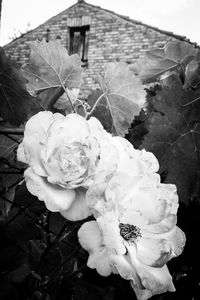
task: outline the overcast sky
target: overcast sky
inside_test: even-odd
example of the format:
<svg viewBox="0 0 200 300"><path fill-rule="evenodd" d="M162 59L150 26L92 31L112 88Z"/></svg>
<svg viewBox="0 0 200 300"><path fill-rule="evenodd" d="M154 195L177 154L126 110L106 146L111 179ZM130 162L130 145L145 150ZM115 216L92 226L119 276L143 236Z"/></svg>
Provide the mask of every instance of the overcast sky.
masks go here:
<svg viewBox="0 0 200 300"><path fill-rule="evenodd" d="M153 26L185 36L193 42L200 44L200 0L88 0L87 2L113 11L117 13L131 17L131 18ZM15 35L19 35L19 32L24 33L28 28L33 29L47 20L66 9L77 2L77 0L2 0L2 16L0 32L0 45L2 46L9 42L11 37Z"/></svg>

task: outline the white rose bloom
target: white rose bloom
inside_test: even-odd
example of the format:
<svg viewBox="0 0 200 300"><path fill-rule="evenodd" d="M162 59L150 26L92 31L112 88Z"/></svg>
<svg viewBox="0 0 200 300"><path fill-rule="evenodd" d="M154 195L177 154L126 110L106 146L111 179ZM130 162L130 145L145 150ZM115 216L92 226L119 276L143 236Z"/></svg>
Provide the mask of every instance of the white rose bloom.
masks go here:
<svg viewBox="0 0 200 300"><path fill-rule="evenodd" d="M112 137L103 128L100 122L95 118L91 118L88 121L79 115L75 114L70 114L66 116L57 113L55 114L45 111L35 115L26 123L23 142L19 145L17 156L19 160L26 163L30 166L25 172L25 178L28 190L40 200L44 201L48 209L52 211L61 211L64 217L71 220L79 220L87 217L90 213L85 202L85 195L86 191L93 181L95 175L103 170L109 170L110 173L116 170L119 159L119 152L116 147L112 144Z"/></svg>
<svg viewBox="0 0 200 300"><path fill-rule="evenodd" d="M131 171L127 164L126 173L115 173L112 177L102 173L96 180L94 184L87 192L87 202L89 207L96 219L96 221L87 222L82 225L78 233L79 240L82 247L89 252L88 267L96 269L98 273L104 276L108 276L112 273L119 273L124 279L129 279L138 299L145 300L156 294L175 290L171 276L166 265L170 259L181 254L185 243L185 235L176 225L176 217L178 206L178 198L175 185L160 183L159 175L155 173L158 166L155 162L155 158L152 154L145 151L136 151L135 169L130 176ZM129 165L134 163L130 159Z"/></svg>

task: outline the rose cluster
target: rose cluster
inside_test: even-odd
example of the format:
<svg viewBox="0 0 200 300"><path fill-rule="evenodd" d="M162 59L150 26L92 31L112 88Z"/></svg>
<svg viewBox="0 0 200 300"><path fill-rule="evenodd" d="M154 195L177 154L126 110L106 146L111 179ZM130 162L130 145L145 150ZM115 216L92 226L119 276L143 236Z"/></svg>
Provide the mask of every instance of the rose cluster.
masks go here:
<svg viewBox="0 0 200 300"><path fill-rule="evenodd" d="M49 112L41 112L30 118L25 127L24 138L18 149L18 159L29 165L24 174L28 190L40 200L45 202L46 206L50 211L59 212L67 219L72 221L81 220L93 214L94 220L84 223L78 231L78 237L81 245L89 254L87 265L103 276L108 276L112 273L120 274L124 278L130 281L138 299L145 300L156 294L175 290L171 277L166 264L170 259L181 254L185 243L185 235L176 225L177 220L178 198L175 184L162 184L158 173L159 165L157 160L153 154L144 150L136 150L128 141L121 137L114 137L104 130L100 122L95 118L85 119L77 114L70 114L66 116Z"/></svg>

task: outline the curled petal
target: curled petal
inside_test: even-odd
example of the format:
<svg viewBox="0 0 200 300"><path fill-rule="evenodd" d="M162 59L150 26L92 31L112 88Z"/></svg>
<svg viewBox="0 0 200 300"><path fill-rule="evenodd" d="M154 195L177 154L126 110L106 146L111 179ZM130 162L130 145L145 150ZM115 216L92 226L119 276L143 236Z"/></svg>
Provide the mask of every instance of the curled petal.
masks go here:
<svg viewBox="0 0 200 300"><path fill-rule="evenodd" d="M36 114L27 121L24 132L24 136L29 136L34 133L38 133L39 136L41 132L47 132L48 128L52 122L54 117L53 113L49 111L43 111Z"/></svg>
<svg viewBox="0 0 200 300"><path fill-rule="evenodd" d="M88 120L88 124L91 129L91 130L99 132L100 129L100 131L103 130L103 127L100 121L97 119L93 117L92 117Z"/></svg>
<svg viewBox="0 0 200 300"><path fill-rule="evenodd" d="M98 226L96 222L95 221L91 221L83 224L80 229L79 228L78 235L79 241L82 247L89 252L89 256L87 264L89 268L96 269L99 274L103 276L109 276L112 272L112 264L111 266L109 255L106 249L102 243L102 236Z"/></svg>
<svg viewBox="0 0 200 300"><path fill-rule="evenodd" d="M17 151L17 159L22 162L24 163L28 163L28 161L25 154L23 142L19 144Z"/></svg>
<svg viewBox="0 0 200 300"><path fill-rule="evenodd" d="M67 209L70 207L76 196L76 194L74 190L72 190L64 189L56 185L50 184L49 184L45 178L39 176L30 168L28 168L25 172L24 174L26 182L27 188L31 194L38 197L38 199L45 202L46 206L50 211L55 212L62 211Z"/></svg>
<svg viewBox="0 0 200 300"><path fill-rule="evenodd" d="M126 253L126 249L123 243L123 239L120 233L118 220L114 213L112 211L110 212L106 212L103 217L98 217L97 220L98 225L103 234L103 241L106 247L112 251L113 253L113 251L117 254L122 255Z"/></svg>
<svg viewBox="0 0 200 300"><path fill-rule="evenodd" d="M60 212L63 217L71 221L76 221L84 219L88 217L91 213L88 208L86 204L86 200L85 198L86 193L85 189L82 189L80 188L75 190L76 194L76 196L69 209L65 210Z"/></svg>
<svg viewBox="0 0 200 300"><path fill-rule="evenodd" d="M45 139L41 132L41 134L39 138L37 133L32 133L32 135L28 136L24 136L23 143L24 151L27 162L34 171L37 174L41 176L46 176L47 174L41 159L41 140Z"/></svg>
<svg viewBox="0 0 200 300"><path fill-rule="evenodd" d="M173 231L169 232L168 240L170 241L173 257L176 257L180 255L183 251L186 241L186 237L184 233L180 228L176 226Z"/></svg>
<svg viewBox="0 0 200 300"><path fill-rule="evenodd" d="M47 132L48 128L54 120L55 116L50 112L44 111L46 112L40 112L29 119L26 124L24 132L24 138L22 144L24 153L22 157L22 147L19 147L18 154L18 159L21 160L26 157L26 163L28 163L34 170L38 175L42 176L46 176L46 172L42 163L40 156L42 143L45 143L46 137Z"/></svg>
<svg viewBox="0 0 200 300"><path fill-rule="evenodd" d="M147 172L148 173L154 173L158 172L159 168L159 163L157 159L154 154L143 149L143 150L140 151L141 159L142 160L144 165L145 173Z"/></svg>
<svg viewBox="0 0 200 300"><path fill-rule="evenodd" d="M78 232L78 235L79 241L82 247L89 252L94 252L94 251L99 249L102 245L102 235L99 229L98 225L96 221L92 221L88 222L85 222L80 228Z"/></svg>

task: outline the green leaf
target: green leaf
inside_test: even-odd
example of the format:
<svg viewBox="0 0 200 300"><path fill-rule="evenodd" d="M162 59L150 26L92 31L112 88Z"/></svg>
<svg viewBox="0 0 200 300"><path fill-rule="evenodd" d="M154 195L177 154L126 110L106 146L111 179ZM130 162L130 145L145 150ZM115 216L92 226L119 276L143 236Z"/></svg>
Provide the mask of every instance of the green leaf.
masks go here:
<svg viewBox="0 0 200 300"><path fill-rule="evenodd" d="M187 64L195 57L199 50L195 49L191 44L184 42L174 41L166 44L165 48L160 48L148 51L145 54L145 56L136 62L133 68L137 72L144 83L149 83L154 81L160 77L164 73L168 71L172 71L176 69L180 66L184 69Z"/></svg>
<svg viewBox="0 0 200 300"><path fill-rule="evenodd" d="M13 125L18 126L26 121L30 113L32 108L36 105L36 99L34 98L27 92L25 84L25 78L23 78L22 74L16 64L16 63L6 56L4 49L0 47L0 117L5 121L9 122Z"/></svg>
<svg viewBox="0 0 200 300"><path fill-rule="evenodd" d="M190 105L186 105L200 96L199 93L183 89L182 85L177 76L170 76L167 81L167 86L164 86L162 90L158 92L156 96L152 97L151 101L154 106L154 110L149 116L146 126L149 132L144 138L141 148L143 148L154 153L158 159L160 164L160 171L165 177L165 182L177 184L178 192L181 201L188 202L190 198L198 193L199 172L200 160L199 162L200 140L200 126L199 122L200 108L200 102L196 101Z"/></svg>
<svg viewBox="0 0 200 300"><path fill-rule="evenodd" d="M66 49L57 41L51 41L47 43L44 40L40 42L38 41L29 43L31 48L31 58L30 63L23 67L23 72L28 81L28 88L31 94L37 94L41 91L64 86L69 89L76 88L80 86L82 77L81 60L77 54L69 56Z"/></svg>
<svg viewBox="0 0 200 300"><path fill-rule="evenodd" d="M129 70L128 65L124 63L110 63L105 66L105 70L102 78L100 78L100 82L102 93L97 104L96 108L103 109L108 117L111 116L112 129L112 133L120 136L124 136L128 132L128 128L129 128L135 116L139 114L142 106L144 103L146 94L139 78L136 77L133 72Z"/></svg>

